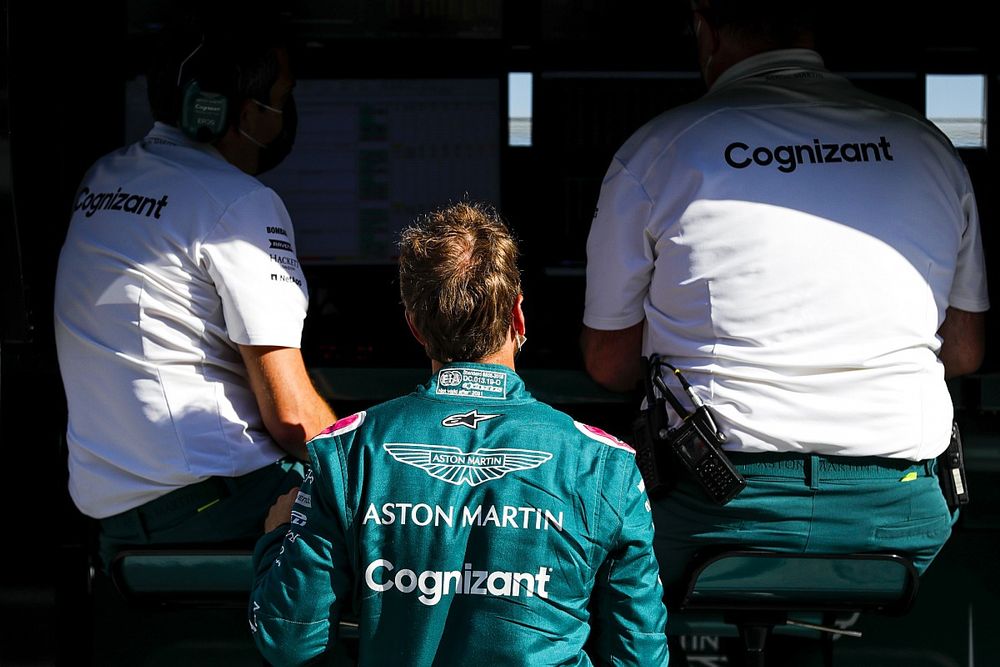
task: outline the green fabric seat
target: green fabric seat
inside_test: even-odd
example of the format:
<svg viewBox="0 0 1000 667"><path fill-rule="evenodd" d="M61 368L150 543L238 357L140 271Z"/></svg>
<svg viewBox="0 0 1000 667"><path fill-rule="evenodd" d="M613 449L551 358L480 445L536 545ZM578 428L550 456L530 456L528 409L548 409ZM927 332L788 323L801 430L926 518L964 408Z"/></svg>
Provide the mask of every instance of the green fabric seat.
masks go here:
<svg viewBox="0 0 1000 667"><path fill-rule="evenodd" d="M917 580L907 559L893 554L807 555L744 551L720 553L702 561L682 603L684 609L720 610L749 609L753 610L858 611L899 612L909 607L916 592Z"/></svg>
<svg viewBox="0 0 1000 667"><path fill-rule="evenodd" d="M112 582L128 603L178 608L202 607L246 609L253 578L252 551L245 549L215 549L172 547L160 547L122 551L115 557L110 571ZM358 625L353 619L347 618L340 621L339 636L345 640L358 639Z"/></svg>
<svg viewBox="0 0 1000 667"><path fill-rule="evenodd" d="M112 577L117 587L127 598L136 599L144 598L178 602L200 598L206 603L221 603L238 598L245 600L253 578L251 552L246 550L208 550L202 549L176 550L163 548L154 550L132 550L120 552L112 564Z"/></svg>
<svg viewBox="0 0 1000 667"><path fill-rule="evenodd" d="M852 634L834 626L833 621L838 615L858 613L905 614L914 604L919 580L916 569L906 557L895 554L794 554L741 549L731 550L716 549L700 553L691 563L683 592L669 601L668 635L692 635L743 636L747 665L763 665L766 640L774 632L822 637L826 664L832 664L832 637L837 634Z"/></svg>

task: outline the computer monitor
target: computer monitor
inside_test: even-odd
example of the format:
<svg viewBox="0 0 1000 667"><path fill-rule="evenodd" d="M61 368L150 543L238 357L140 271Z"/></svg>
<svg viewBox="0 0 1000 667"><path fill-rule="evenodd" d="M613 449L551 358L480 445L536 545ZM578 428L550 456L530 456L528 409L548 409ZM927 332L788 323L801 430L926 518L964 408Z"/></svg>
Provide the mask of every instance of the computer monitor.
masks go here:
<svg viewBox="0 0 1000 667"><path fill-rule="evenodd" d="M299 260L304 264L386 264L395 262L398 231L422 213L467 198L499 205L501 116L498 79L440 79L300 79L294 92L300 121L294 151L280 166L259 178L282 196L294 224Z"/></svg>

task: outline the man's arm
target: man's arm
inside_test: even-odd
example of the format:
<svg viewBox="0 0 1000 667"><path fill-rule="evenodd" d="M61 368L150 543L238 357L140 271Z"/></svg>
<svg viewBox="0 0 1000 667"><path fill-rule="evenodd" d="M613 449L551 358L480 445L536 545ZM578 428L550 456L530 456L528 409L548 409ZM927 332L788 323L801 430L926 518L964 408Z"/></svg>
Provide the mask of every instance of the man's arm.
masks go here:
<svg viewBox="0 0 1000 667"><path fill-rule="evenodd" d="M613 391L632 391L642 377L641 348L645 316L644 306L651 282L656 259L655 242L648 230L653 203L640 181L631 173L623 162L616 157L611 163L603 181L597 207L588 236L585 296L581 345L586 370L597 383Z"/></svg>
<svg viewBox="0 0 1000 667"><path fill-rule="evenodd" d="M323 398L319 395L308 376L300 350L294 348L240 345L240 349L265 427L278 444L289 453L303 460L308 460L305 443L336 421L334 412Z"/></svg>
<svg viewBox="0 0 1000 667"><path fill-rule="evenodd" d="M305 664L326 652L336 641L341 611L351 589L353 577L347 552L343 511L342 472L336 468L320 468L318 457L298 492L284 496L277 501L268 516L265 527L272 529L258 540L253 557L255 577L248 609L248 619L255 644L269 665Z"/></svg>
<svg viewBox="0 0 1000 667"><path fill-rule="evenodd" d="M667 612L662 600L663 594L658 565L652 547L653 529L651 512L641 477L630 454L625 462L609 460L609 465L621 465L622 471L612 479L624 479L620 512L621 528L616 541L612 544L605 563L598 571L594 587L592 657L595 663L601 665L621 664L662 667L667 664L669 655L666 633Z"/></svg>
<svg viewBox="0 0 1000 667"><path fill-rule="evenodd" d="M633 390L642 378L641 352L644 320L630 327L620 330L599 330L584 326L581 335L580 344L587 373L599 384L611 390L624 392Z"/></svg>
<svg viewBox="0 0 1000 667"><path fill-rule="evenodd" d="M979 368L983 360L985 351L985 313L965 311L948 306L944 320L937 333L942 339L939 357L945 368L945 377L950 378L974 372Z"/></svg>

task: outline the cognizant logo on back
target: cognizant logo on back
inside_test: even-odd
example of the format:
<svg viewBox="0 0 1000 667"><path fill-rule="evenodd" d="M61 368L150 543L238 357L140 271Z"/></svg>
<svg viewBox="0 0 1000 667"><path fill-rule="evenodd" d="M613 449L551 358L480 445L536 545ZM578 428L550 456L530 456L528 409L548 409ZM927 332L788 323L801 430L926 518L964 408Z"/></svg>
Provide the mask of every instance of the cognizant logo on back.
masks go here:
<svg viewBox="0 0 1000 667"><path fill-rule="evenodd" d="M537 596L546 600L550 595L546 589L552 568L540 566L537 573L475 570L471 563L465 563L462 570L415 572L411 569L396 569L395 565L386 559L377 559L369 564L365 571L365 583L370 590L383 593L394 589L405 594L420 592L418 599L423 605L434 606L446 595L489 595L501 597L528 597Z"/></svg>
<svg viewBox="0 0 1000 667"><path fill-rule="evenodd" d="M890 151L891 145L885 136L881 136L878 142L844 143L825 143L815 138L811 144L767 146L759 146L752 148L744 142L732 142L724 149L724 159L729 166L738 169L744 169L753 165L764 167L775 165L778 171L785 173L793 173L799 165L894 161Z"/></svg>

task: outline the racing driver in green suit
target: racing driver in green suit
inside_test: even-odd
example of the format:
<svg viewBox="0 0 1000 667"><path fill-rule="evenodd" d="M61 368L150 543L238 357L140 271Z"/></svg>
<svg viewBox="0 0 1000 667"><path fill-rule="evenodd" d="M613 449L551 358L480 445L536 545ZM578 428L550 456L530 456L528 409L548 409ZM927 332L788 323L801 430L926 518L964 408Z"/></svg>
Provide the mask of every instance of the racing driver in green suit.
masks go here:
<svg viewBox="0 0 1000 667"><path fill-rule="evenodd" d="M332 649L343 612L358 618L360 665L666 665L668 658L662 590L652 549L651 513L632 449L620 440L533 399L513 368L525 331L516 242L494 209L465 201L424 216L402 234L400 245L400 289L409 327L432 361L432 379L412 393L342 419L307 444L312 467L301 487L282 497L272 508L254 555L256 577L249 608L249 624L260 652L272 665L303 664Z"/></svg>

